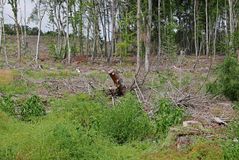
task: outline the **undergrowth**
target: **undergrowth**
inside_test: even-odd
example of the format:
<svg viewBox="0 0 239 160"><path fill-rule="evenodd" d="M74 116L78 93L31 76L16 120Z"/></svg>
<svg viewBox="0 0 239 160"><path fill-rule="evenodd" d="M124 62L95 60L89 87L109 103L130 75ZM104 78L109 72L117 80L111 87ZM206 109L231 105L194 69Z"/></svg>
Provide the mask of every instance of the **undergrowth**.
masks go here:
<svg viewBox="0 0 239 160"><path fill-rule="evenodd" d="M216 95L222 94L228 98L233 101L238 101L239 99L239 64L236 58L232 57L227 57L224 61L224 63L217 68L217 79L215 82L211 83L208 84L207 87L208 92L210 92Z"/></svg>

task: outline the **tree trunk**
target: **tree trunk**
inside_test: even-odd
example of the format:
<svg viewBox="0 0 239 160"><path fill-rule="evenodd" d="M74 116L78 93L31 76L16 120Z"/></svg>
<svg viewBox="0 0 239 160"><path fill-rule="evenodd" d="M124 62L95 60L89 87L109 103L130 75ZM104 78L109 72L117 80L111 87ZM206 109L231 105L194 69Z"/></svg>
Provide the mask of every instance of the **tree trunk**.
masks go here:
<svg viewBox="0 0 239 160"><path fill-rule="evenodd" d="M24 46L26 50L27 44L27 30L26 32L27 28L27 22L26 9L26 0L24 0Z"/></svg>
<svg viewBox="0 0 239 160"><path fill-rule="evenodd" d="M41 17L40 13L41 7L41 0L39 0L37 5L38 7L37 6L38 10L38 14L37 12L38 16L38 35L37 40L36 51L35 60L36 64L38 64L39 54L39 45L40 41L41 27Z"/></svg>
<svg viewBox="0 0 239 160"><path fill-rule="evenodd" d="M69 40L70 42L69 37L69 4L68 0L66 0L66 7L67 13L66 11L67 16L66 20L68 21L66 23L67 27L67 31L66 36L67 40L67 44L68 58L68 64L72 63L71 62L71 49L70 44Z"/></svg>
<svg viewBox="0 0 239 160"><path fill-rule="evenodd" d="M206 35L205 33L206 39L206 55L208 58L209 54L209 33L208 28L209 30L208 25L208 0L205 0L205 6L206 4L205 9L206 23Z"/></svg>
<svg viewBox="0 0 239 160"><path fill-rule="evenodd" d="M140 57L141 45L140 40L141 42L141 34L140 36L141 32L141 26L140 19L141 15L140 17L141 11L141 0L137 0L137 65L136 72L138 72L140 68Z"/></svg>
<svg viewBox="0 0 239 160"><path fill-rule="evenodd" d="M85 47L83 47L84 45L83 37L84 39L83 30L83 17L82 13L83 15L82 9L83 11L83 4L82 0L80 0L80 25L79 23L80 27L79 25L80 39L80 54L83 54L84 52L83 48Z"/></svg>
<svg viewBox="0 0 239 160"><path fill-rule="evenodd" d="M213 48L213 60L215 60L216 54L216 46L217 34L217 30L218 24L217 26L218 22L218 18L219 6L218 7L219 3L218 5L218 0L217 1L217 6L216 15L215 25L214 28L215 26L214 31Z"/></svg>
<svg viewBox="0 0 239 160"><path fill-rule="evenodd" d="M233 36L234 32L233 17L233 0L228 0L229 8L229 18L230 32L229 44L230 52L233 52L234 48L233 50Z"/></svg>
<svg viewBox="0 0 239 160"><path fill-rule="evenodd" d="M148 72L149 70L149 58L151 50L151 31L152 15L152 0L148 0L148 16L147 20L148 18L147 27L147 35L146 46L145 61L145 71Z"/></svg>
<svg viewBox="0 0 239 160"><path fill-rule="evenodd" d="M197 59L198 57L198 47L197 42L198 44L197 39L197 19L196 15L197 9L197 0L194 0L194 40L195 54Z"/></svg>
<svg viewBox="0 0 239 160"><path fill-rule="evenodd" d="M158 0L158 60L160 58L161 54L161 0Z"/></svg>
<svg viewBox="0 0 239 160"><path fill-rule="evenodd" d="M115 26L116 28L115 23L115 19L116 15L115 11L116 7L115 6L116 0L112 0L112 9L111 7L112 13L112 17L111 22L112 20L112 24L111 28L112 26L111 41L111 53L108 58L108 62L111 62L111 57L114 55L115 51Z"/></svg>

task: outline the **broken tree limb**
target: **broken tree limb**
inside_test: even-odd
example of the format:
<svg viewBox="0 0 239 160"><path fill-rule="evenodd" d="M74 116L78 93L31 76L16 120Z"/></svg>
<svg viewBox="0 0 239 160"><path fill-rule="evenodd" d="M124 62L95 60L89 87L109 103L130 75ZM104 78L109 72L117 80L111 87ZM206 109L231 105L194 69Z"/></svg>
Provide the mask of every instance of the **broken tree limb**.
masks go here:
<svg viewBox="0 0 239 160"><path fill-rule="evenodd" d="M120 77L115 70L111 69L108 73L113 81L117 89L116 94L120 96L124 95L126 91L127 88L126 87L123 81Z"/></svg>

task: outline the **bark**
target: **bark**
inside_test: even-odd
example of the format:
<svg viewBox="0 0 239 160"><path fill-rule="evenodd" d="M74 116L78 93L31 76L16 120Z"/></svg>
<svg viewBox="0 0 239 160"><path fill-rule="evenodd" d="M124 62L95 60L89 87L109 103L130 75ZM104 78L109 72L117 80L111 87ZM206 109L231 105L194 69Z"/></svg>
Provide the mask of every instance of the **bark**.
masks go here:
<svg viewBox="0 0 239 160"><path fill-rule="evenodd" d="M69 37L69 5L68 0L66 0L66 9L67 13L66 11L67 16L66 20L67 30L66 37L67 41L67 45L68 59L68 64L72 63L71 62L71 51L70 44L69 40L70 42Z"/></svg>
<svg viewBox="0 0 239 160"><path fill-rule="evenodd" d="M233 36L234 32L233 17L233 0L228 0L229 8L229 19L230 31L229 46L231 52L233 49Z"/></svg>
<svg viewBox="0 0 239 160"><path fill-rule="evenodd" d="M161 0L158 0L158 58L160 58L161 54L161 17L160 19L161 15Z"/></svg>
<svg viewBox="0 0 239 160"><path fill-rule="evenodd" d="M209 30L208 25L208 0L205 0L205 6L206 4L205 9L206 23L206 35L205 33L206 39L206 55L208 58L209 54L209 33L208 28Z"/></svg>
<svg viewBox="0 0 239 160"><path fill-rule="evenodd" d="M136 72L138 72L140 68L140 57L141 45L140 40L141 42L141 35L140 37L141 33L141 26L140 19L141 15L140 17L141 11L141 0L137 0L137 65Z"/></svg>
<svg viewBox="0 0 239 160"><path fill-rule="evenodd" d="M26 0L24 0L24 46L26 49L27 45L27 30L26 32L27 28L27 22L26 9Z"/></svg>
<svg viewBox="0 0 239 160"><path fill-rule="evenodd" d="M111 59L115 52L115 32L116 28L114 27L116 27L115 24L116 12L115 14L116 4L116 0L112 0L112 6L111 10L112 14L111 21L112 21L111 28L112 26L111 32L112 30L111 37L111 52L109 56L108 57L108 63L111 62Z"/></svg>
<svg viewBox="0 0 239 160"><path fill-rule="evenodd" d="M152 16L152 0L148 0L148 16L147 20L148 18L147 27L147 35L146 46L145 61L145 71L148 72L149 70L149 58L151 50L151 32Z"/></svg>
<svg viewBox="0 0 239 160"><path fill-rule="evenodd" d="M219 3L218 5L218 0L217 1L217 6L216 15L215 25L214 28L215 26L214 31L213 48L213 60L215 60L216 54L216 44L217 36L217 32L218 24L217 26L218 22L218 18L219 6L218 7Z"/></svg>
<svg viewBox="0 0 239 160"><path fill-rule="evenodd" d="M36 51L35 60L36 64L38 64L39 54L39 46L40 40L41 26L41 18L40 14L41 6L41 0L39 0L37 5L38 7L37 6L38 10L38 35L37 40Z"/></svg>
<svg viewBox="0 0 239 160"><path fill-rule="evenodd" d="M197 0L194 0L194 40L195 54L197 58L198 56L198 47L197 42L198 44L197 39L197 19L196 15L197 9Z"/></svg>
<svg viewBox="0 0 239 160"><path fill-rule="evenodd" d="M18 62L21 62L21 43L20 30L19 32L20 26L18 22L18 1L16 0L9 0L8 2L11 6L14 17L15 25L16 34L17 42L17 58Z"/></svg>
<svg viewBox="0 0 239 160"><path fill-rule="evenodd" d="M107 22L106 17L106 11L104 11L108 8L107 7L105 2L103 2L103 18L102 23L103 31L104 39L104 43L105 51L104 49L105 53L105 57L106 57L108 53L107 40L107 35L106 22Z"/></svg>
<svg viewBox="0 0 239 160"><path fill-rule="evenodd" d="M83 54L84 53L83 48L84 44L83 39L84 38L83 31L83 4L82 0L80 0L80 20L79 27L80 41L80 54Z"/></svg>

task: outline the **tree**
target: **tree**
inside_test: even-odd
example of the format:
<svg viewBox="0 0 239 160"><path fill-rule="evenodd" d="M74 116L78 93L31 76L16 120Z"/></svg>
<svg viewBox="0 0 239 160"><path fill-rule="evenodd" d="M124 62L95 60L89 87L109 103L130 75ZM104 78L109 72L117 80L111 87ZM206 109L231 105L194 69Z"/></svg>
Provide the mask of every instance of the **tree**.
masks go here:
<svg viewBox="0 0 239 160"><path fill-rule="evenodd" d="M39 50L40 38L41 34L42 20L43 19L47 9L46 2L47 1L41 0L35 0L35 7L31 15L30 19L36 21L37 21L38 26L37 31L38 32L37 35L36 54L35 52L35 63L38 64L39 54Z"/></svg>
<svg viewBox="0 0 239 160"><path fill-rule="evenodd" d="M17 58L18 62L21 62L21 46L20 31L20 26L18 20L18 1L16 0L8 0L8 2L11 6L12 10L14 16L13 19L15 23L15 27L17 38Z"/></svg>
<svg viewBox="0 0 239 160"><path fill-rule="evenodd" d="M140 40L141 42L141 25L140 21L141 15L140 17L141 11L141 0L137 0L137 65L136 72L138 72L140 68L140 59L141 45Z"/></svg>
<svg viewBox="0 0 239 160"><path fill-rule="evenodd" d="M8 65L8 59L6 49L6 35L5 31L4 18L3 14L4 10L4 7L6 3L6 0L0 0L0 52L1 54L3 50L4 54L5 60L6 65Z"/></svg>
<svg viewBox="0 0 239 160"><path fill-rule="evenodd" d="M194 21L194 42L195 54L197 58L198 56L198 45L197 42L198 44L197 39L197 19L196 15L197 9L197 0L194 0L194 19L193 17Z"/></svg>
<svg viewBox="0 0 239 160"><path fill-rule="evenodd" d="M205 9L206 23L206 32L205 36L206 42L206 55L208 58L209 54L209 38L208 40L209 36L208 26L209 28L208 23L208 0L205 0Z"/></svg>
<svg viewBox="0 0 239 160"><path fill-rule="evenodd" d="M151 29L152 25L151 27L152 21L152 0L148 0L148 8L147 23L147 33L146 46L145 61L145 69L147 73L149 70L149 58L151 50Z"/></svg>
<svg viewBox="0 0 239 160"><path fill-rule="evenodd" d="M160 57L161 53L161 0L158 0L158 59Z"/></svg>
<svg viewBox="0 0 239 160"><path fill-rule="evenodd" d="M67 13L66 18L67 32L66 33L67 45L68 59L68 64L72 63L71 62L71 49L69 39L69 4L68 0L66 0L66 15Z"/></svg>

